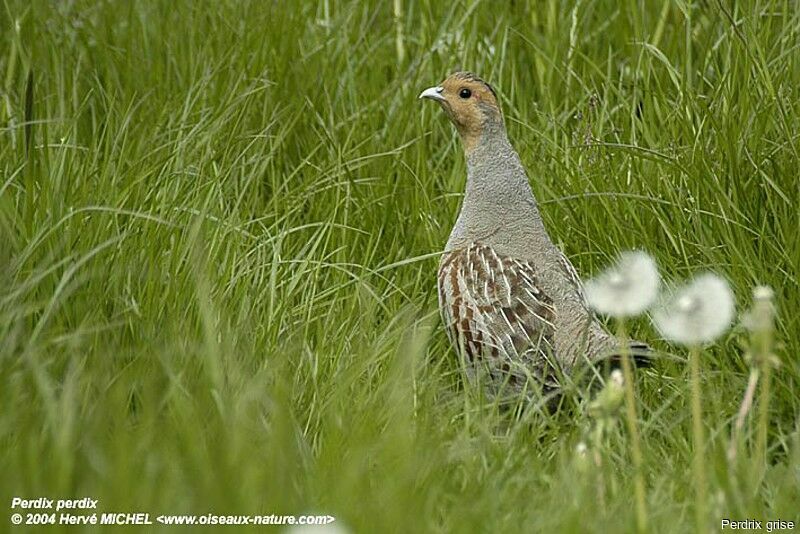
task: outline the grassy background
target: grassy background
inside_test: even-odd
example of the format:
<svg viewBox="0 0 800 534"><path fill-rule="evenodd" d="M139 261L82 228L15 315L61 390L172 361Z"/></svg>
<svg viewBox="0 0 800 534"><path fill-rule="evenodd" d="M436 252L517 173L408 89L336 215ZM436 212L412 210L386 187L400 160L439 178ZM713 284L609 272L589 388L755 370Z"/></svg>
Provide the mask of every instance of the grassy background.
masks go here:
<svg viewBox="0 0 800 534"><path fill-rule="evenodd" d="M575 391L573 410L550 416L530 412L522 422L508 422L465 393L436 313L435 266L459 206L466 168L453 130L436 106L417 102L416 95L457 68L469 68L491 81L501 96L511 138L525 163L549 230L585 277L598 270L621 249L650 250L670 280L710 268L729 278L743 309L755 284L769 284L778 292L780 369L775 373L767 458L730 468L723 453L747 380L740 326L704 354L704 400L714 525L721 518L800 519L798 420L800 264L798 152L800 148L800 15L792 2L491 2L485 1L149 2L3 0L0 12L0 455L0 503L20 497L99 498L100 510L163 513L330 513L357 532L601 531L633 529L632 472L623 425L608 435L599 474L580 474L573 451L592 426ZM686 353L666 346L643 320L635 325L635 334L671 354L640 375L638 386L651 525L656 532L692 529L694 505Z"/></svg>

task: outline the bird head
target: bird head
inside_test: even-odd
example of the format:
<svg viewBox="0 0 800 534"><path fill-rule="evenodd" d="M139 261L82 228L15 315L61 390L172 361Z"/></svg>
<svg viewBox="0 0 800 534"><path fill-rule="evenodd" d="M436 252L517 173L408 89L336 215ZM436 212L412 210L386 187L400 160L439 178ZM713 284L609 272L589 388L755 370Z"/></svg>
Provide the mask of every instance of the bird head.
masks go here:
<svg viewBox="0 0 800 534"><path fill-rule="evenodd" d="M457 72L452 74L439 85L425 90L419 95L420 99L427 98L438 102L443 108L458 131L468 152L474 147L486 131L502 130L502 114L497 101L497 95L491 86L470 72Z"/></svg>

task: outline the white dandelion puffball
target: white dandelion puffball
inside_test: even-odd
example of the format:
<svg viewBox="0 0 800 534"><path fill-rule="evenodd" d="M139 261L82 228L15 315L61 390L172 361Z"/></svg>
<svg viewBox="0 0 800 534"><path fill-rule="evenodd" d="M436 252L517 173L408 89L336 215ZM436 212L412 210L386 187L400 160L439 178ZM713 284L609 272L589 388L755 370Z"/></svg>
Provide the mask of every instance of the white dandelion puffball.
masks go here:
<svg viewBox="0 0 800 534"><path fill-rule="evenodd" d="M685 286L679 289L661 306L652 313L653 324L666 339L685 345L697 345L712 341L718 337L730 326L734 316L735 308L734 296L727 282L713 273L706 273L696 277Z"/></svg>
<svg viewBox="0 0 800 534"><path fill-rule="evenodd" d="M657 297L660 279L656 263L647 253L639 251L629 251L621 254L614 265L588 281L585 286L585 292L587 303L599 313L615 317L626 317L638 315L648 309Z"/></svg>

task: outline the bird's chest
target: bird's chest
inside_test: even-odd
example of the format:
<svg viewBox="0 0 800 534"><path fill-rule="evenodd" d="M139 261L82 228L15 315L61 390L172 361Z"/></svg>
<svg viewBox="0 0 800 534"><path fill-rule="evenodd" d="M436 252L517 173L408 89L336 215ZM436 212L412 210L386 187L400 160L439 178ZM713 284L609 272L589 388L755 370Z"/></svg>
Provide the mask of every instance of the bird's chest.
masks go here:
<svg viewBox="0 0 800 534"><path fill-rule="evenodd" d="M552 246L546 233L538 233L533 221L527 218L521 219L509 216L505 211L484 209L465 203L448 239L445 251L464 250L471 250L475 259L479 259L486 251L472 246L476 244L488 247L491 252L484 257L487 262L499 261L498 256L502 258L513 258L524 261L535 260L540 256L547 253Z"/></svg>

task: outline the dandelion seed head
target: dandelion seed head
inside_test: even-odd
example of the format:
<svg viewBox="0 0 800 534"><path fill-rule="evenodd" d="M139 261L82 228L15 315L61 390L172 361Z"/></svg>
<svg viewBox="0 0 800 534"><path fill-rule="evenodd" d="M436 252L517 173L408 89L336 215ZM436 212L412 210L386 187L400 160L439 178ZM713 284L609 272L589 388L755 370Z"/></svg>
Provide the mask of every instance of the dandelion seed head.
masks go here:
<svg viewBox="0 0 800 534"><path fill-rule="evenodd" d="M730 325L733 319L735 308L734 296L727 282L713 273L706 273L697 277L668 297L653 313L652 317L655 326L666 339L685 345L695 345L710 342L719 337Z"/></svg>
<svg viewBox="0 0 800 534"><path fill-rule="evenodd" d="M655 261L646 253L639 251L629 251L621 254L615 264L586 283L585 292L587 303L594 309L600 313L615 317L626 317L638 315L646 310L653 302L657 296L660 279Z"/></svg>
<svg viewBox="0 0 800 534"><path fill-rule="evenodd" d="M682 295L678 300L677 305L677 309L684 313L689 313L694 310L698 309L699 305L697 295Z"/></svg>

